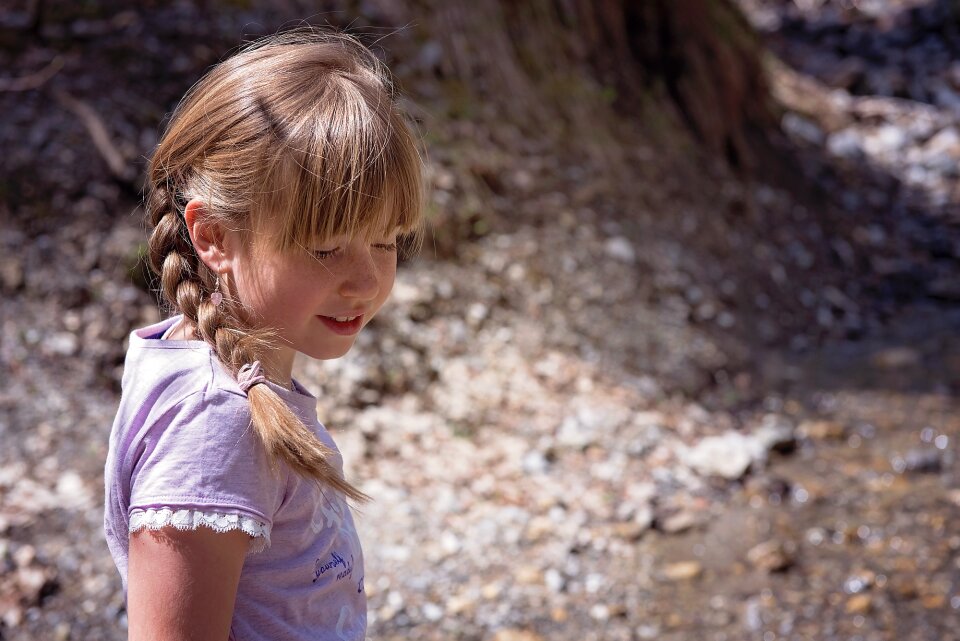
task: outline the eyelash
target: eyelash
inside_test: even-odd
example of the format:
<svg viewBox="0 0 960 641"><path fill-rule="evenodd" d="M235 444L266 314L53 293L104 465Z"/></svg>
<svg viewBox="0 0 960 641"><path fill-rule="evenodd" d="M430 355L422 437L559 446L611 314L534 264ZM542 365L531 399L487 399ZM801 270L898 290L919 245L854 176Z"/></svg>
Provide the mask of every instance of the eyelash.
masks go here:
<svg viewBox="0 0 960 641"><path fill-rule="evenodd" d="M330 250L322 251L314 251L313 253L316 258L321 260L332 257L340 251L339 247ZM397 243L390 243L388 244L374 244L373 246L384 251L392 252L397 250Z"/></svg>

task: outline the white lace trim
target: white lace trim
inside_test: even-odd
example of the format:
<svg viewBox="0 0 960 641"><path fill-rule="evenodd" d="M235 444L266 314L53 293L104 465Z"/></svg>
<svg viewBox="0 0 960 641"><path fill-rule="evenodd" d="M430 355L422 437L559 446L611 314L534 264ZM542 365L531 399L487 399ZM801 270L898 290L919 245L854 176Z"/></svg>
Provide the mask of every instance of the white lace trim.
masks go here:
<svg viewBox="0 0 960 641"><path fill-rule="evenodd" d="M258 520L247 516L219 512L163 507L144 510L137 509L130 513L129 533L133 533L145 528L155 530L170 526L180 530L196 530L201 525L221 533L239 529L252 537L250 553L257 553L270 546L270 527Z"/></svg>

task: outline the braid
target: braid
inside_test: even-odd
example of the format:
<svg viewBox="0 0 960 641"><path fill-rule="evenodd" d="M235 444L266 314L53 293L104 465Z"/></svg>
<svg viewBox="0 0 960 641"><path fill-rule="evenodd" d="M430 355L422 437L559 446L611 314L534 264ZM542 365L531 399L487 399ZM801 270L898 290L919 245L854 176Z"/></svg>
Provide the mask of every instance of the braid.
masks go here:
<svg viewBox="0 0 960 641"><path fill-rule="evenodd" d="M148 243L151 267L159 276L164 297L194 325L197 337L209 344L220 362L235 377L243 365L254 361L269 348L271 335L269 331L254 329L243 322L233 310L233 304L226 299L218 306L210 301L209 271L196 254L172 193L165 183L156 183L148 199L147 217L154 229ZM248 391L253 427L263 444L272 462L284 461L297 473L306 478L313 478L357 501L367 501L369 497L348 483L329 462L334 453L292 412L282 398L266 385L256 385Z"/></svg>
<svg viewBox="0 0 960 641"><path fill-rule="evenodd" d="M203 284L197 281L199 260L190 242L186 229L172 193L166 184L161 183L153 185L147 206L147 217L153 228L148 244L151 267L159 275L163 296L189 319L196 322L196 309L199 302Z"/></svg>

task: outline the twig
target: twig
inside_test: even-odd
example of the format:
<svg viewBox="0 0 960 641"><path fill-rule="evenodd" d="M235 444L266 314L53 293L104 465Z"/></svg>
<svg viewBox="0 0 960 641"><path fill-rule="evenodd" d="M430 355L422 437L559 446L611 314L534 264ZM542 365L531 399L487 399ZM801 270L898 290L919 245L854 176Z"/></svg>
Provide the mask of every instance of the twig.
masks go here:
<svg viewBox="0 0 960 641"><path fill-rule="evenodd" d="M51 79L64 65L64 61L62 56L57 56L42 69L34 73L18 78L0 78L0 91L7 92L16 92L27 91L37 89Z"/></svg>
<svg viewBox="0 0 960 641"><path fill-rule="evenodd" d="M84 125L91 137L96 148L107 164L112 174L123 181L129 181L133 179L133 171L122 154L113 142L106 126L99 114L87 103L70 95L62 89L54 89L53 94L60 103L78 117Z"/></svg>

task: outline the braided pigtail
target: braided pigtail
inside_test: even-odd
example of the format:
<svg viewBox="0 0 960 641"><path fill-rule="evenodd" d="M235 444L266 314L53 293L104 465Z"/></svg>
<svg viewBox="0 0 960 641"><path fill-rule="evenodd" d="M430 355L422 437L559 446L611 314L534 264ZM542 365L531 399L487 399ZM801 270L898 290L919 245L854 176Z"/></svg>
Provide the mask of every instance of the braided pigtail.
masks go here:
<svg viewBox="0 0 960 641"><path fill-rule="evenodd" d="M291 411L286 403L268 385L258 384L249 388L247 392L251 410L253 427L272 461L283 461L295 472L306 478L313 478L361 503L371 498L347 482L329 462L334 453ZM213 304L207 296L202 303L197 332L201 338L210 344L221 361L236 377L243 366L257 360L266 337L249 328L240 329L234 315L219 310L231 304L226 300L219 306Z"/></svg>
<svg viewBox="0 0 960 641"><path fill-rule="evenodd" d="M243 365L256 361L270 346L271 332L245 326L234 311L234 303L226 298L217 306L211 300L213 275L197 255L190 241L184 220L175 200L166 184L154 184L147 200L147 217L153 228L149 241L150 264L160 279L163 295L170 305L192 323L199 338L209 344L220 362L235 378ZM254 385L246 392L250 403L253 429L263 443L269 459L274 465L283 460L293 471L306 478L312 478L358 502L368 501L369 497L347 482L329 460L334 454L289 408L282 398L266 385Z"/></svg>

